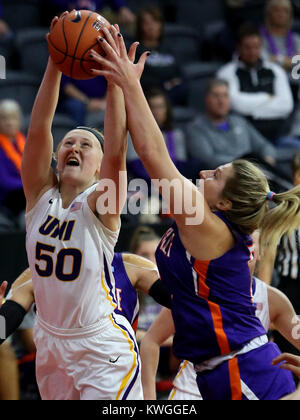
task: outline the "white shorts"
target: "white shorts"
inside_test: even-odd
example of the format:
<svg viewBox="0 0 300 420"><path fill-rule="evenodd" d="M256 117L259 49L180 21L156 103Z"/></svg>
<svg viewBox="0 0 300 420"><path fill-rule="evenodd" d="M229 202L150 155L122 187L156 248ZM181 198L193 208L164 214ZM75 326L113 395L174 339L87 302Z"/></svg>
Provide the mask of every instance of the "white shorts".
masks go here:
<svg viewBox="0 0 300 420"><path fill-rule="evenodd" d="M188 392L183 391L175 387L174 386L169 395L168 400L202 400L200 393L199 394L199 395L192 394Z"/></svg>
<svg viewBox="0 0 300 420"><path fill-rule="evenodd" d="M173 388L170 393L168 399L171 400L202 400L201 394L200 394L196 380L196 373L193 364L185 360L181 362L180 367L176 376L173 382Z"/></svg>
<svg viewBox="0 0 300 420"><path fill-rule="evenodd" d="M42 400L139 400L143 399L141 380L141 365L134 333L129 323L124 317L113 313L99 324L84 329L64 330L53 328L37 317L34 333L34 340L37 348L36 363L36 376Z"/></svg>

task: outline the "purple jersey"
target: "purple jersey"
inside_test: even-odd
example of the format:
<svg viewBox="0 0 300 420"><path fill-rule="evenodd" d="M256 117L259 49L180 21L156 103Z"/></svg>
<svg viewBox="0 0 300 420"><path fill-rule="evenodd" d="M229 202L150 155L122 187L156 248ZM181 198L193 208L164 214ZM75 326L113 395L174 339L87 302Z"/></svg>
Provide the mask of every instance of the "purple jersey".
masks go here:
<svg viewBox="0 0 300 420"><path fill-rule="evenodd" d="M132 326L135 332L136 332L138 320L139 308L139 303L137 293L130 280L125 269L121 253L115 253L114 258L112 264L112 269L114 276L115 280L115 284L117 303L117 307L115 310L116 313L124 316L129 322Z"/></svg>
<svg viewBox="0 0 300 420"><path fill-rule="evenodd" d="M214 357L226 354L239 349L254 338L267 334L259 320L255 315L255 306L252 295L252 282L248 265L251 253L252 241L250 236L242 234L227 221L220 213L216 213L227 225L233 234L236 241L234 247L217 259L206 261L198 261L188 253L181 242L176 224L167 231L161 240L156 252L156 258L161 278L165 283L172 295L172 313L176 331L173 346L175 355L181 359L187 359L194 363L200 363Z"/></svg>

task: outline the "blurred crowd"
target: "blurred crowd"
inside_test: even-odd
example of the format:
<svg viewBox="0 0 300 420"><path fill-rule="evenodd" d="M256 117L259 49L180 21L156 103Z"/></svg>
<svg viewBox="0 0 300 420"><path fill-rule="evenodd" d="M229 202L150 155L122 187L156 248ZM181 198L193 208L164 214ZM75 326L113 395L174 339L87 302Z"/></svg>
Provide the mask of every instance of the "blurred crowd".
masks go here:
<svg viewBox="0 0 300 420"><path fill-rule="evenodd" d="M20 173L20 167L32 106L48 56L47 44L45 38L52 18L65 10L88 9L101 13L111 22L119 24L127 45L136 40L140 42L137 58L145 51L150 51L141 82L154 117L163 133L171 158L179 170L187 177L196 181L200 170L211 169L241 157L257 162L266 174L273 190L279 192L299 183L300 159L300 76L295 69L300 60L300 3L295 0L160 0L151 1L135 0L50 0L12 1L0 0L0 54L6 59L6 79L0 80L0 234L25 230L25 201ZM106 88L106 79L75 80L63 75L58 111L53 124L54 148L67 131L78 125L86 125L102 129L104 123ZM24 354L34 354L34 345L31 337L22 332L32 328L33 316L20 332L24 351L19 358L13 350L17 344L9 343L0 347L0 399L16 399L20 398L19 375L26 379L22 387L22 398L38 398L31 359L23 359ZM171 216L162 212L163 204L160 200L155 204L158 214L123 215L123 224L135 228L143 223L149 226L137 231L142 239L131 246L131 251L155 261L154 253L159 238L149 225L166 226L172 222ZM300 258L299 231L293 243L291 263L299 268L283 271L289 263L285 261L290 244L282 240L271 281L280 288L288 279L289 289L282 287L297 309L300 286L299 262ZM161 393L170 389L170 379L177 370L178 362L171 356L170 345L162 348L157 385ZM161 308L151 298L142 297L138 338L148 329ZM150 185L150 180L129 139L127 159L129 179L142 178ZM141 198L143 208L147 208L152 198L143 194ZM19 370L26 363L31 367L27 370Z"/></svg>

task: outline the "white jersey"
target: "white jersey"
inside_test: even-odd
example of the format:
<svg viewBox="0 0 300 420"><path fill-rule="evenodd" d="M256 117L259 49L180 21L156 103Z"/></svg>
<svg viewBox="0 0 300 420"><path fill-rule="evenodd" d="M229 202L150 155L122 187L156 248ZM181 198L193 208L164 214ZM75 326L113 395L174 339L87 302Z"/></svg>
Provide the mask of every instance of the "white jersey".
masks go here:
<svg viewBox="0 0 300 420"><path fill-rule="evenodd" d="M69 207L65 209L62 206L62 199L57 186L52 188L43 195L33 209L26 214L26 226L27 230L26 245L29 264L31 270L38 317L48 324L54 327L64 329L82 328L92 326L114 311L116 305L114 279L110 269L119 232L113 232L106 228L89 208L87 198L97 185L93 185L75 198Z"/></svg>
<svg viewBox="0 0 300 420"><path fill-rule="evenodd" d="M173 382L174 386L169 396L169 400L196 400L194 399L202 400L202 398L197 385L196 378L197 376L192 363L184 360L181 364L178 372ZM253 298L256 305L256 315L260 320L267 332L270 326L270 321L268 297L268 291L266 283L254 277L255 283L255 289Z"/></svg>
<svg viewBox="0 0 300 420"><path fill-rule="evenodd" d="M270 327L270 317L268 297L268 291L267 284L264 282L255 277L252 278L256 281L255 282L254 303L256 304L256 315L260 320L266 331L268 331Z"/></svg>

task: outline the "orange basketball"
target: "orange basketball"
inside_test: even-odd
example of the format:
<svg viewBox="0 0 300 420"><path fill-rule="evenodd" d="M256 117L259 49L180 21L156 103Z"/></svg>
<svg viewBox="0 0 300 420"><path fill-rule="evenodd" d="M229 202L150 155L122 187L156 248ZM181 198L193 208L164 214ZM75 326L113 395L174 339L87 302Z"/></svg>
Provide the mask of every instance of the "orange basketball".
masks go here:
<svg viewBox="0 0 300 420"><path fill-rule="evenodd" d="M99 64L92 60L89 56L90 49L93 49L102 55L105 55L97 39L99 36L103 36L102 29L105 27L110 28L110 23L103 17L97 13L87 10L74 10L59 19L50 32L48 39L48 43L49 53L53 61L61 72L70 77L77 79L90 79L96 77L90 71L91 68L99 68Z"/></svg>

